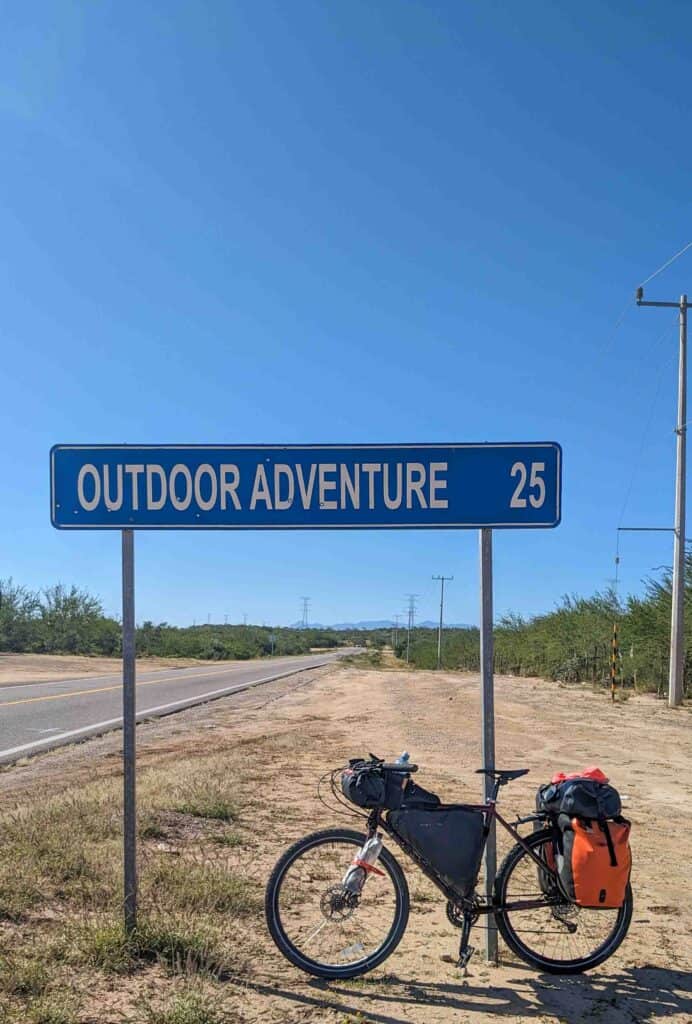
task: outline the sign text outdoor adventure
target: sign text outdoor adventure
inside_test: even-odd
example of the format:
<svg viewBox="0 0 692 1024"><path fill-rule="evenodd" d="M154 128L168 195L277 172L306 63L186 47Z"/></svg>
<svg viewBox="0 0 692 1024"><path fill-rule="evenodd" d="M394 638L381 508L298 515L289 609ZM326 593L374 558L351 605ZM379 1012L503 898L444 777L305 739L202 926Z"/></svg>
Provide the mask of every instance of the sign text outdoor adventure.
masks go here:
<svg viewBox="0 0 692 1024"><path fill-rule="evenodd" d="M520 444L286 445L56 445L51 451L51 519L59 529L327 529L536 528L557 526L561 516L561 449L557 443L537 442Z"/></svg>

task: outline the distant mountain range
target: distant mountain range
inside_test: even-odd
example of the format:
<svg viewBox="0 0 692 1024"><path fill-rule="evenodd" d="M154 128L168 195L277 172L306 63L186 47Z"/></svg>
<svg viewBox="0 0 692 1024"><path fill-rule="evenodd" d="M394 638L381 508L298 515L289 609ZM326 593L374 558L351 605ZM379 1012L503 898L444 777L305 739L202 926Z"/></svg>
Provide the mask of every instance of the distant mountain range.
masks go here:
<svg viewBox="0 0 692 1024"><path fill-rule="evenodd" d="M344 622L327 625L320 623L309 622L309 628L316 629L329 629L337 631L363 631L394 628L393 620L362 620L355 622ZM415 628L437 629L438 622L430 620L415 623ZM478 628L472 625L460 623L444 623L444 628L461 629ZM302 622L291 623L289 628L302 629ZM406 630L406 623L399 622L399 630Z"/></svg>

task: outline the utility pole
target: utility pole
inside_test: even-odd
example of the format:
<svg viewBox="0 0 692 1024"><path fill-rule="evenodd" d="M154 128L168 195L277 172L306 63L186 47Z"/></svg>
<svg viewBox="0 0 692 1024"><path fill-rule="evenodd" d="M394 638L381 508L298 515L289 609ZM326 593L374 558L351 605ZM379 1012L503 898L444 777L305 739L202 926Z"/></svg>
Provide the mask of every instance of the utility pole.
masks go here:
<svg viewBox="0 0 692 1024"><path fill-rule="evenodd" d="M302 628L307 629L308 627L308 615L309 611L310 597L302 597Z"/></svg>
<svg viewBox="0 0 692 1024"><path fill-rule="evenodd" d="M416 600L419 595L415 594L408 594L408 607L407 612L408 616L407 635L406 664L409 664L410 654L410 645L411 631L414 624L416 608Z"/></svg>
<svg viewBox="0 0 692 1024"><path fill-rule="evenodd" d="M401 615L397 614L393 617L395 618L393 633L393 639L392 646L395 653L398 645L399 621Z"/></svg>
<svg viewBox="0 0 692 1024"><path fill-rule="evenodd" d="M441 665L442 637L443 621L444 589L446 581L453 581L454 576L446 577L443 575L433 575L432 580L441 582L440 613L438 632L437 663L437 669L441 670Z"/></svg>
<svg viewBox="0 0 692 1024"><path fill-rule="evenodd" d="M676 437L676 475L671 630L671 640L668 703L670 707L677 707L682 703L684 694L684 602L685 580L685 529L686 439L687 417L686 410L687 392L687 312L689 305L686 293L680 296L679 302L643 301L643 287L638 287L636 295L637 305L679 309L679 343L678 398Z"/></svg>

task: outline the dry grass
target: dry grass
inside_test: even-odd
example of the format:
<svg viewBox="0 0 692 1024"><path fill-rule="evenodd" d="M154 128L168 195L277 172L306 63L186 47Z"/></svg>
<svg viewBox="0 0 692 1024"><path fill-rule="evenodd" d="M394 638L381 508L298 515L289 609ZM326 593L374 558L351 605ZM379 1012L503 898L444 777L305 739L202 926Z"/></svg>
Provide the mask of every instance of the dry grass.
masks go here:
<svg viewBox="0 0 692 1024"><path fill-rule="evenodd" d="M135 935L126 936L121 921L121 786L118 779L98 781L44 800L26 802L0 817L0 927L7 928L0 951L0 1021L36 1024L71 1024L80 1019L80 991L87 991L93 971L112 976L131 974L152 965L172 976L229 976L243 968L248 945L239 954L234 930L261 913L261 887L242 873L243 845L253 839L243 827L243 809L228 762L215 755L178 764L174 783L168 771L154 768L141 772L139 783L141 884L139 925ZM219 1021L205 995L195 992L182 995L168 1006L151 1008L148 1020L186 1024Z"/></svg>
<svg viewBox="0 0 692 1024"><path fill-rule="evenodd" d="M214 1001L210 995L198 989L193 989L174 996L162 1008L149 1007L145 1008L147 1024L230 1024L231 1017L217 1008Z"/></svg>
<svg viewBox="0 0 692 1024"><path fill-rule="evenodd" d="M221 780L213 778L209 780L199 781L195 780L178 791L173 807L178 812L196 817L228 822L236 820L238 813L237 806L228 794L228 784Z"/></svg>

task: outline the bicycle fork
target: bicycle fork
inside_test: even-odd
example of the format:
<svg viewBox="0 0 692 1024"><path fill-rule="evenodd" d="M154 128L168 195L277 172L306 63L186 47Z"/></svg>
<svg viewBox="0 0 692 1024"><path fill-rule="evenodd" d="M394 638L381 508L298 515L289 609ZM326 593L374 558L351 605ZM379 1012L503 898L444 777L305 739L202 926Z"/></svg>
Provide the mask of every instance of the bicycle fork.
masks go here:
<svg viewBox="0 0 692 1024"><path fill-rule="evenodd" d="M359 849L354 858L342 881L342 887L355 896L359 896L369 874L385 875L383 871L375 866L383 845L382 836L374 835L367 839L363 846Z"/></svg>

